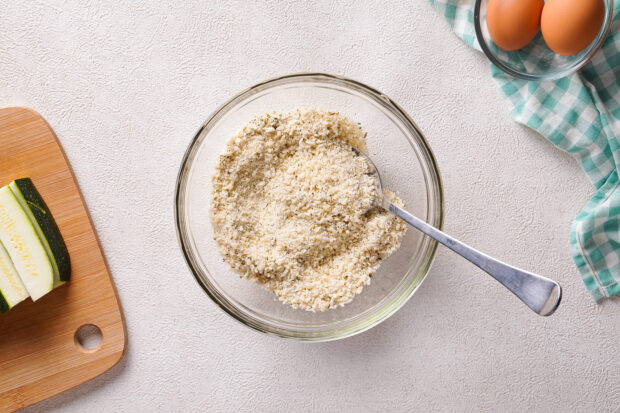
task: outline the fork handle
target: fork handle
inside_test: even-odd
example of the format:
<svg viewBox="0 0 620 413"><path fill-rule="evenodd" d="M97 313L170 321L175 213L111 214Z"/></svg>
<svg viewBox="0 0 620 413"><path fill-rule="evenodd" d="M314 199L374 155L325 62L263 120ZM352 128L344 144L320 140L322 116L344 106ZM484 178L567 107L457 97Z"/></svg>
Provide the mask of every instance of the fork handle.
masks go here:
<svg viewBox="0 0 620 413"><path fill-rule="evenodd" d="M489 274L513 293L532 310L538 314L544 316L551 315L557 308L561 299L562 291L559 284L547 278L516 268L486 255L448 235L390 202L384 197L384 207L406 222L468 260Z"/></svg>

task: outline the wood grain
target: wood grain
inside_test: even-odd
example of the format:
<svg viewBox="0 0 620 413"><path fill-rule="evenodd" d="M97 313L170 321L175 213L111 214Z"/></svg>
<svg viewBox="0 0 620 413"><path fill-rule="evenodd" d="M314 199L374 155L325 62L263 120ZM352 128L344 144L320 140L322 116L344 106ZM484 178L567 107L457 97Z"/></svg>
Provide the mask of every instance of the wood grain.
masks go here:
<svg viewBox="0 0 620 413"><path fill-rule="evenodd" d="M103 373L115 365L123 356L125 350L126 334L122 315L114 287L94 229L74 176L57 138L45 120L34 111L24 108L0 108L0 187L17 178L30 177L46 202L56 220L68 248L72 265L71 281L35 302L28 299L5 314L0 314L0 411L13 411L33 404L81 384ZM86 323L100 327L103 338L100 346L94 351L86 351L75 340L75 332Z"/></svg>

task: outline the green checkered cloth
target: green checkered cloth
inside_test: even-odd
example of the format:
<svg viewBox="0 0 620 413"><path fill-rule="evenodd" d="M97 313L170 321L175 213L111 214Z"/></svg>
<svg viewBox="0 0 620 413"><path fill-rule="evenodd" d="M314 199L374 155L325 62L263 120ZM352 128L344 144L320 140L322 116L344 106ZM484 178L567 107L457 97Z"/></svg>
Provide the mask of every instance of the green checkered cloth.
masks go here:
<svg viewBox="0 0 620 413"><path fill-rule="evenodd" d="M577 73L557 81L531 82L512 78L491 64L491 72L509 103L512 117L518 122L527 125L551 141L555 146L576 156L597 191L572 223L570 242L574 260L588 290L597 301L620 293L620 194L618 173L620 158L620 1L616 1L613 21L609 36L601 49L587 65ZM457 35L472 47L480 51L475 35L473 21L474 0L430 0L435 7L442 12Z"/></svg>

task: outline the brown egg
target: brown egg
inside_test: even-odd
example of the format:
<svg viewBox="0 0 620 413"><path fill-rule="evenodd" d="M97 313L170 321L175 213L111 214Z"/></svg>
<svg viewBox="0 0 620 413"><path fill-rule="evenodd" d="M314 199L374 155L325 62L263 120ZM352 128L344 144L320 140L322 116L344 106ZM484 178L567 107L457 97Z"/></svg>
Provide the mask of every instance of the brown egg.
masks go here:
<svg viewBox="0 0 620 413"><path fill-rule="evenodd" d="M541 27L543 38L551 50L560 55L570 55L577 54L588 46L596 37L603 23L605 12L605 6L603 0L547 0L542 12Z"/></svg>
<svg viewBox="0 0 620 413"><path fill-rule="evenodd" d="M520 49L532 41L538 32L540 25L541 14L544 6L544 0L489 0L486 11L487 26L491 37L494 43L500 48L507 51L512 51Z"/></svg>

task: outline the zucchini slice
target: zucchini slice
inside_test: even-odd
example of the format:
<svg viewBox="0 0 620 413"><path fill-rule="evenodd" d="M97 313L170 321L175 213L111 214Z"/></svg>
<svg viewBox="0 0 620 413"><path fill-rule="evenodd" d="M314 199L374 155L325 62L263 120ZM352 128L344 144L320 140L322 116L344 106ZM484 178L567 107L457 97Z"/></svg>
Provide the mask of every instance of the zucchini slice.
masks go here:
<svg viewBox="0 0 620 413"><path fill-rule="evenodd" d="M4 246L0 242L0 313L6 312L19 303L27 298L29 295L18 274Z"/></svg>
<svg viewBox="0 0 620 413"><path fill-rule="evenodd" d="M70 257L65 243L58 227L49 209L29 177L16 180L9 184L9 187L15 196L32 223L49 257L54 270L55 280L55 286L62 284L70 279L71 269Z"/></svg>
<svg viewBox="0 0 620 413"><path fill-rule="evenodd" d="M39 299L54 288L54 270L46 251L32 223L9 187L6 186L0 189L0 240L6 249L21 279L33 301Z"/></svg>

